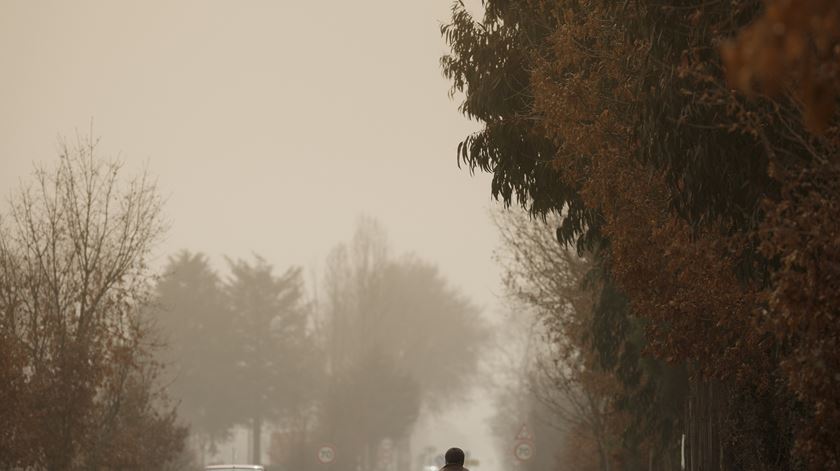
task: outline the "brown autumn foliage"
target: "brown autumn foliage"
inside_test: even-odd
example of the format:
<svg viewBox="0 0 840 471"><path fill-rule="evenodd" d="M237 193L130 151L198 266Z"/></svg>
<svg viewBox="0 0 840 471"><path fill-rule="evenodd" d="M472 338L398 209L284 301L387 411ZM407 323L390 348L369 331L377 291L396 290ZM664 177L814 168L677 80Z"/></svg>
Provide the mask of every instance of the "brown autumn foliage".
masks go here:
<svg viewBox="0 0 840 471"><path fill-rule="evenodd" d="M680 187L670 188L661 171L646 166L636 157L638 146L635 128L644 97L639 97L648 45L642 39L630 44L600 2L578 2L582 7L572 14L568 9L551 41L556 49L548 60L542 59L533 74L536 112L560 150L556 164L572 175L587 205L598 209L604 218L603 232L610 242L609 264L616 281L630 298L635 312L649 321L648 337L652 351L664 359L696 365L704 375L770 389L779 365L787 375L787 386L810 411L797 428L796 452L813 469L838 469L836 430L840 424L837 349L837 270L839 238L836 223L839 200L835 165L825 161L837 142L829 128L826 137L813 137L790 120L783 101L764 109L750 106L724 88L719 68L712 63L698 61L700 54L688 49L677 71L695 82L684 90L701 106L719 107L722 115L715 125L757 137L767 147L771 175L783 185L780 197L766 194L767 217L756 234L765 258L781 261L767 289L757 280L744 280L735 275L740 258L754 229L746 226L733 234L713 220L694 228L672 208L671 200ZM760 50L760 63L729 64L742 74L755 73L759 77L782 77L781 68L797 64L805 71L793 81L803 87L807 126L826 132L833 108L837 83L834 49L840 24L835 25L836 2L776 2L762 20L741 37L740 51ZM786 150L767 143L768 123L787 128L780 133L802 143L807 152L796 159L781 153ZM788 8L783 35L773 33L775 50L759 49L768 42L764 28L778 30L779 10ZM794 46L807 34L815 44L806 53ZM825 162L812 167L801 160L813 157ZM781 360L769 354L774 348L782 352ZM766 57L773 54L782 55L776 63ZM820 14L820 22L809 21Z"/></svg>
<svg viewBox="0 0 840 471"><path fill-rule="evenodd" d="M786 97L802 103L804 124L813 134L800 132L799 140L808 143L807 150L824 148L824 152L811 152L792 162L775 158L769 171L781 184L781 198L764 202L768 214L756 232L762 255L776 262L768 289L762 295L763 307L759 309L762 325L780 344L780 366L787 378L788 387L808 409L808 414L799 427L795 444L796 450L811 469L840 469L840 446L837 435L840 418L840 330L838 326L838 268L840 264L840 228L838 222L840 203L837 160L839 142L836 116L836 107L840 85L840 3L829 0L777 0L768 2L762 16L721 49L729 83L746 92L764 92L778 100Z"/></svg>
<svg viewBox="0 0 840 471"><path fill-rule="evenodd" d="M809 405L809 416L803 425L796 442L797 451L809 464L812 469L840 469L840 447L837 436L840 419L840 166L836 163L825 163L785 175L781 202L772 206L759 231L762 253L769 258L778 260L779 266L773 273L771 287L764 293L767 309L762 316L768 331L774 335L782 349L780 365L787 376L788 385L802 403Z"/></svg>
<svg viewBox="0 0 840 471"><path fill-rule="evenodd" d="M642 97L637 94L643 74L641 69L649 44L642 40L628 42L623 31L604 19L615 13L603 7L601 2L590 1L576 13L562 12L563 21L551 38L554 49L551 61L542 60L534 72L535 107L547 134L559 144L560 153L554 162L570 175L587 205L600 211L604 218L603 232L610 239L609 268L631 300L635 312L650 320L650 348L667 360L695 362L701 369L724 377L755 371L755 359L746 348L750 343L749 298L752 293L736 281L728 242L712 227L695 234L688 224L671 210L669 189L662 173L646 167L636 156L638 150L634 130Z"/></svg>
<svg viewBox="0 0 840 471"><path fill-rule="evenodd" d="M764 192L765 219L757 226L742 226L733 230L725 220L710 219L694 225L672 203L684 189L682 180L669 181L666 172L639 159L639 124L645 105L645 74L650 73L650 42L621 29L635 13L644 16L645 2L632 2L618 22L616 8L597 1L581 1L555 10L558 26L550 38L551 53L538 58L532 76L536 116L558 148L557 165L588 206L597 209L603 218L602 232L609 241L608 264L612 276L630 299L633 312L647 320L649 347L658 357L692 366L701 377L727 381L733 397L748 391L778 397L776 377L786 377L780 391L790 391L807 411L802 419L787 420L790 410L754 411L752 420L759 429L763 420L778 420L796 428L796 455L813 469L839 469L837 441L840 367L836 355L840 334L836 326L838 248L837 210L840 200L836 184L836 128L830 127L836 94L837 40L840 29L837 2L775 2L761 19L742 33L737 44L723 49L730 75L744 88L755 77L770 93L794 83L797 93L750 102L727 88L721 65L706 50L725 35L725 28L707 26L718 39L704 45L701 32L670 71L681 79L672 83L693 101L692 106L718 110L714 122L674 121L674 126L687 125L681 132L691 132L691 126L707 126L752 139L766 151L768 175L781 185L782 193ZM779 267L770 269L770 282L738 276L739 264L754 242L767 260L778 260ZM744 425L719 425L729 433L728 442L750 446L752 440L736 430ZM699 26L705 10L700 6L685 12L685 23ZM754 469L775 467L760 456L740 465ZM805 112L804 124L792 117L801 99ZM773 409L796 407L788 400L770 401ZM731 406L731 400L713 404L724 411ZM807 129L822 131L820 135L810 134Z"/></svg>
<svg viewBox="0 0 840 471"><path fill-rule="evenodd" d="M630 300L633 312L647 321L648 350L671 363L690 365L700 375L722 379L736 378L753 383L767 380L768 358L760 347L761 333L753 328L751 317L756 291L755 285L741 283L734 274L735 255L732 251L732 241L714 226L696 231L672 210L667 182L662 172L648 168L638 160L634 129L638 116L633 110L643 106L634 90L640 89L641 65L648 46L642 39L629 45L621 31L602 19L610 13L602 10L598 2L592 2L585 14L565 15L566 25L560 27L552 38L556 50L553 61L543 63L534 71L535 111L544 118L546 133L561 144L556 164L572 175L587 206L597 209L603 216L602 232L610 241L606 262L614 279ZM687 411L686 422L692 424L709 420ZM718 435L722 426L718 423L710 433ZM720 455L712 444L709 455ZM578 73L567 73L579 67L585 70ZM604 82L611 83L613 88L604 89Z"/></svg>
<svg viewBox="0 0 840 471"><path fill-rule="evenodd" d="M33 436L32 429L34 412L29 404L29 393L23 368L25 364L24 353L16 339L4 334L0 336L0 384L4 385L0 390L0 422L3 426L0 430L0 468L10 468L16 464L32 461L32 444Z"/></svg>
<svg viewBox="0 0 840 471"><path fill-rule="evenodd" d="M775 96L790 89L804 105L804 119L810 129L819 132L824 131L831 123L840 89L840 4L833 0L772 0L767 2L763 14L751 25L741 31L733 41L726 42L722 48L722 56L726 65L729 83L744 91L760 90Z"/></svg>

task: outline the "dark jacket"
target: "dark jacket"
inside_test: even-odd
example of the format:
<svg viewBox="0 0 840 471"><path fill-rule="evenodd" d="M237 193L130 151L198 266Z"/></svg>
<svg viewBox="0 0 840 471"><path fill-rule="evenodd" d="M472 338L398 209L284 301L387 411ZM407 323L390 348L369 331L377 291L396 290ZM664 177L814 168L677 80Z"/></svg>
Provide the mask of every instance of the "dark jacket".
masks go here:
<svg viewBox="0 0 840 471"><path fill-rule="evenodd" d="M462 466L464 465L455 464L446 464L445 466L440 469L440 471L470 471L466 468Z"/></svg>

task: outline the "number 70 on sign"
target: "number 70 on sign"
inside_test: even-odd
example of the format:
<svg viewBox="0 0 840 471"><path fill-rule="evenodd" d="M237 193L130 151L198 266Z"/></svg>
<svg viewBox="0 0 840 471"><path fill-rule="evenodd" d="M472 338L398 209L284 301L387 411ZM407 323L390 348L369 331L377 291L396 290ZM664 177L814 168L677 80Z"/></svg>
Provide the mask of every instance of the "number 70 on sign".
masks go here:
<svg viewBox="0 0 840 471"><path fill-rule="evenodd" d="M335 461L336 455L335 448L331 445L323 445L318 449L317 456L317 460L322 464L329 464Z"/></svg>

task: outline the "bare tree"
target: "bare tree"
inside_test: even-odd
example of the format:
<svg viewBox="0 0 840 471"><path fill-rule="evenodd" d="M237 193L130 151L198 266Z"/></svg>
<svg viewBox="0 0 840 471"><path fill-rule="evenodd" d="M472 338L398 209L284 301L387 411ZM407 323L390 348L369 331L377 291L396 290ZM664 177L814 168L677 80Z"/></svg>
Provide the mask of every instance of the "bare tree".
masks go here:
<svg viewBox="0 0 840 471"><path fill-rule="evenodd" d="M72 145L62 143L60 158L54 167L36 167L33 181L14 194L0 228L0 269L2 333L20 348L32 421L27 425L35 432L31 444L37 450L24 465L56 469L92 469L108 464L125 466L150 447L163 454L156 459L166 460L166 447L156 441L170 440L176 449L181 432L173 425L174 415L155 406L160 396L151 386L158 369L146 353L152 341L138 313L149 293L150 275L147 262L153 245L163 233L160 199L155 184L145 172L132 179L120 180L121 163L98 157L94 138L79 139ZM146 428L145 436L126 437L132 426Z"/></svg>
<svg viewBox="0 0 840 471"><path fill-rule="evenodd" d="M327 363L326 392L321 409L321 434L341 448L343 456L350 456L367 469L374 466L377 452L392 445L407 451L410 432L422 409L439 410L446 404L462 398L475 375L488 329L478 309L446 280L435 266L413 257L390 257L385 231L374 219L362 218L350 243L337 246L327 260L319 325ZM407 452L397 452L396 460L406 467L410 460Z"/></svg>
<svg viewBox="0 0 840 471"><path fill-rule="evenodd" d="M504 279L506 290L515 310L532 317L534 321L526 353L526 384L535 398L552 412L551 425L560 428L569 435L568 442L597 451L599 467L605 471L610 469L609 449L611 440L606 423L614 413L609 394L614 386L609 376L600 370L598 358L590 344L589 330L592 322L592 311L598 287L585 283L592 264L588 257L578 255L572 248L560 244L554 237L555 228L560 226L561 216L548 216L542 220L533 219L521 210L507 210L494 213L494 221L499 230L503 249L496 255L505 270Z"/></svg>

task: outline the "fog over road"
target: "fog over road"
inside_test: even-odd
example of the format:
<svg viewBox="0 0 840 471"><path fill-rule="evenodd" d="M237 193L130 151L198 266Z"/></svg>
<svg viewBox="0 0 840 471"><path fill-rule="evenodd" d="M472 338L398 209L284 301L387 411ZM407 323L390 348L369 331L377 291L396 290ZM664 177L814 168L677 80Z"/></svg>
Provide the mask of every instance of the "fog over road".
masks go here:
<svg viewBox="0 0 840 471"><path fill-rule="evenodd" d="M32 171L32 161L51 162L57 154L59 134L74 140L76 133L101 135L100 152L123 159L131 172L145 165L157 179L165 200L164 216L171 226L164 241L155 248L155 263L161 268L169 255L183 248L207 253L217 268L224 269L224 256L247 258L256 252L278 266L301 265L317 278L328 249L351 236L359 214L375 216L388 232L394 253L411 252L433 263L491 318L497 308L498 270L490 257L497 238L487 215L491 203L486 175L472 176L456 167L455 146L474 126L459 115L437 63L445 49L438 29L449 13L450 1L290 2L254 1L236 5L220 1L147 2L132 4L97 1L31 3L13 0L0 6L0 58L6 71L0 79L0 156L0 188L5 195ZM491 411L478 391L470 404L461 404L442 421L422 419L414 443L431 442L440 449L455 441L483 459L482 469L492 470L493 452L485 419Z"/></svg>

